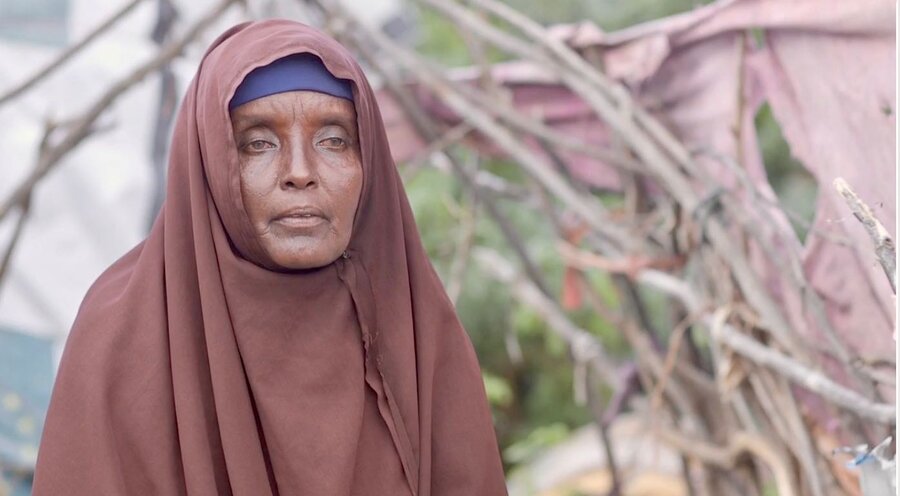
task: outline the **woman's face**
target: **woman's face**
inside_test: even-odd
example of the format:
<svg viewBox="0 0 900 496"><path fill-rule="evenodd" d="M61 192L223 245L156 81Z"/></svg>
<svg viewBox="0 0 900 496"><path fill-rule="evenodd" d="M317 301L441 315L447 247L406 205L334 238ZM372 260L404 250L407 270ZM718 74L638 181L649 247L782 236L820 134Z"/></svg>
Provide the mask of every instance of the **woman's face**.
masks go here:
<svg viewBox="0 0 900 496"><path fill-rule="evenodd" d="M362 172L354 104L348 100L312 91L292 91L260 98L241 105L231 111L232 128L239 155L242 199L253 228L268 258L266 262L276 269L306 269L327 265L339 257L348 246L362 185Z"/></svg>

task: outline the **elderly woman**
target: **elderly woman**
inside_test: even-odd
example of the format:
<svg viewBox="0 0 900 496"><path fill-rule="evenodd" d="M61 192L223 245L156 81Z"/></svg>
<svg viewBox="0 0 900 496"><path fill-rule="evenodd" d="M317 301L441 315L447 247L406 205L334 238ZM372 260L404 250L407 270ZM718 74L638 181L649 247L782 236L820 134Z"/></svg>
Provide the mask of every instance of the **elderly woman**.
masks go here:
<svg viewBox="0 0 900 496"><path fill-rule="evenodd" d="M393 163L376 100L363 72L343 47L314 29L281 19L238 25L220 36L207 52L183 102L174 131L165 204L147 239L110 267L87 292L62 359L40 449L34 487L35 495L489 495L507 493L477 361L470 343L422 247L408 202Z"/></svg>

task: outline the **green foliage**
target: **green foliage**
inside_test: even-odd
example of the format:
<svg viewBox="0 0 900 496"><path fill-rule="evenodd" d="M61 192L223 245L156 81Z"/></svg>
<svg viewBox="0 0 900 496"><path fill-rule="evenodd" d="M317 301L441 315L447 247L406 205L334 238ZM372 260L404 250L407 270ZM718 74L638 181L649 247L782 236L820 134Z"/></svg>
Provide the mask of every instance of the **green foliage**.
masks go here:
<svg viewBox="0 0 900 496"><path fill-rule="evenodd" d="M487 397L490 404L497 407L507 407L513 402L513 392L511 387L505 379L487 372L483 372L482 375Z"/></svg>
<svg viewBox="0 0 900 496"><path fill-rule="evenodd" d="M606 30L615 30L639 23L689 10L699 5L710 2L710 0L596 0L592 1L576 0L566 0L550 2L543 0L505 0L504 2L522 12L526 12L532 18L546 24L554 23L575 22L584 19L591 19Z"/></svg>
<svg viewBox="0 0 900 496"><path fill-rule="evenodd" d="M798 160L792 157L789 146L785 139L768 103L760 108L755 117L755 125L767 175L780 203L785 210L792 213L791 223L800 240L804 240L815 213L817 191L818 187L815 179Z"/></svg>
<svg viewBox="0 0 900 496"><path fill-rule="evenodd" d="M569 427L562 423L554 423L547 425L538 427L530 432L522 439L511 444L503 450L503 454L504 460L508 463L517 464L526 461L547 447L557 443L565 439L570 432Z"/></svg>
<svg viewBox="0 0 900 496"><path fill-rule="evenodd" d="M421 9L419 17L420 23L419 29L420 35L417 50L447 67L456 67L474 64L469 49L464 39L453 23L442 17L430 9ZM488 62L498 62L509 58L494 47L483 44L484 55Z"/></svg>
<svg viewBox="0 0 900 496"><path fill-rule="evenodd" d="M779 494L777 489L774 484L775 483L770 483L768 484L767 484L762 488L763 496L778 496Z"/></svg>
<svg viewBox="0 0 900 496"><path fill-rule="evenodd" d="M460 35L454 24L443 18L430 9L421 9L419 16L420 39L417 50L444 65L451 67L462 66L470 64L469 52L464 40Z"/></svg>

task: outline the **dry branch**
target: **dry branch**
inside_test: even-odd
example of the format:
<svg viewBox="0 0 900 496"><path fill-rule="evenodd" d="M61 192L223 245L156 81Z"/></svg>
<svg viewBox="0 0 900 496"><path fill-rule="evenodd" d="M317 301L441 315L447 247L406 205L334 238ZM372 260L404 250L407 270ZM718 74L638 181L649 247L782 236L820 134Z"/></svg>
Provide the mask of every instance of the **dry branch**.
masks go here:
<svg viewBox="0 0 900 496"><path fill-rule="evenodd" d="M520 164L524 170L534 177L564 202L597 232L624 249L637 250L636 241L615 224L604 221L603 208L595 199L580 194L557 172L543 160L523 147L519 138L479 106L468 100L454 83L450 82L436 69L406 48L398 44L382 33L368 28L346 11L333 11L332 29L341 36L362 38L362 42L381 48L383 53L390 53L394 61L417 75L420 82L432 90L447 105L473 127L478 129Z"/></svg>
<svg viewBox="0 0 900 496"><path fill-rule="evenodd" d="M873 402L859 394L838 384L820 373L806 367L785 355L770 348L729 326L723 326L714 333L714 337L745 357L758 364L772 369L791 381L820 395L834 404L856 413L865 418L886 425L894 425L896 421L896 409L894 405Z"/></svg>
<svg viewBox="0 0 900 496"><path fill-rule="evenodd" d="M494 0L478 0L479 4L507 22L527 32L535 43L526 42L503 31L454 1L421 0L459 25L501 49L535 63L554 73L604 120L611 128L615 130L641 160L642 164L681 205L686 210L692 212L702 203L685 173L695 173L698 169L685 148L659 123L635 105L625 90L607 79L571 49L549 36L544 27ZM706 231L707 237L720 255L729 265L746 298L757 310L762 320L761 324L787 349L809 361L797 334L788 323L781 310L768 293L743 252L737 248L720 220L714 217L707 220ZM632 243L626 247L626 251L634 251L639 248ZM558 193L552 184L547 184L551 191ZM519 154L510 154L514 158L521 161ZM548 50L558 57L554 58L547 55ZM462 111L445 100L457 112ZM594 227L595 219L586 219ZM534 176L539 180L543 180L540 174Z"/></svg>
<svg viewBox="0 0 900 496"><path fill-rule="evenodd" d="M60 68L84 48L123 18L143 0L132 0L123 6L111 16L80 40L67 48L41 69L8 91L0 97L0 106L14 99L27 91L39 82Z"/></svg>
<svg viewBox="0 0 900 496"><path fill-rule="evenodd" d="M604 412L597 394L596 377L624 394L632 390L628 376L621 377L614 367L614 362L607 354L601 343L587 331L578 327L570 321L558 304L550 299L533 284L518 275L515 270L499 253L483 248L473 248L473 256L481 267L498 281L510 286L517 299L523 304L537 311L552 331L564 340L568 346L577 371L583 368L587 378L585 386L588 403L601 439L601 443L607 458L608 467L613 477L611 495L619 495L621 488L621 477L616 465L613 447L608 427L610 420Z"/></svg>
<svg viewBox="0 0 900 496"><path fill-rule="evenodd" d="M874 245L876 254L894 293L896 294L896 253L895 244L892 238L881 222L877 219L869 206L861 200L844 179L839 177L834 180L833 184L838 193L842 196L854 215L862 224Z"/></svg>
<svg viewBox="0 0 900 496"><path fill-rule="evenodd" d="M530 258L518 232L496 204L489 191L485 191L484 171L472 174L456 160L452 154L446 154L452 171L471 190L474 199L484 206L490 216L494 219L508 243L520 260L526 273L534 284L545 294L549 294L549 290L542 274ZM386 48L378 44L379 41L384 42L387 38L382 35L372 40L358 41L339 30L336 35L352 46L354 46L381 76L389 89L419 132L427 139L432 141L440 139L440 131L432 119L415 103L403 89L402 85L395 72L388 68L383 57L379 57L373 52L372 46ZM318 6L337 19L347 23L349 18L341 17L335 6L326 1L317 1Z"/></svg>
<svg viewBox="0 0 900 496"><path fill-rule="evenodd" d="M18 219L16 221L12 234L0 263L0 283L5 280L15 249L21 237L25 222L27 221L30 212L31 200L29 194L23 201L21 207Z"/></svg>
<svg viewBox="0 0 900 496"><path fill-rule="evenodd" d="M66 130L65 135L59 143L50 146L39 158L34 168L25 179L0 206L0 220L6 217L13 207L22 204L42 178L65 156L88 136L97 120L121 95L174 58L181 54L185 47L197 38L203 31L233 4L240 0L222 0L197 21L179 38L165 47L152 59L131 72L128 76L114 84L96 101Z"/></svg>
<svg viewBox="0 0 900 496"><path fill-rule="evenodd" d="M472 256L484 271L497 280L509 286L516 298L541 316L551 330L566 342L576 363L591 363L605 383L614 385L619 382L613 359L609 357L601 343L590 333L572 323L559 306L528 281L518 275L514 267L497 252L481 247L472 248Z"/></svg>
<svg viewBox="0 0 900 496"><path fill-rule="evenodd" d="M781 496L790 496L798 494L796 481L784 456L768 443L764 438L744 432L733 433L727 446L723 447L717 446L710 443L683 435L672 429L655 429L654 433L667 444L691 457L698 458L707 464L719 467L727 470L735 468L736 463L742 454L749 453L766 462L767 466L771 469L775 479L777 494Z"/></svg>
<svg viewBox="0 0 900 496"><path fill-rule="evenodd" d="M758 364L772 369L791 381L820 395L831 402L863 417L887 425L896 425L896 409L894 405L873 402L852 390L838 384L820 373L742 333L728 324L716 326L712 316L707 313L702 319L713 332L713 337L725 344L735 351ZM680 299L690 312L702 312L702 306L699 299L685 283L667 274L647 269L638 275L637 281L654 287Z"/></svg>

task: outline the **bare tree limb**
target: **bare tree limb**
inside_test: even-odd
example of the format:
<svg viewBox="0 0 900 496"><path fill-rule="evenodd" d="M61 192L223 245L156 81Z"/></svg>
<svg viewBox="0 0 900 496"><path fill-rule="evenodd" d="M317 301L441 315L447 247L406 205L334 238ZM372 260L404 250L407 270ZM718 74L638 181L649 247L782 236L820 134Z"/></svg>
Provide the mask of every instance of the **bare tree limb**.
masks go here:
<svg viewBox="0 0 900 496"><path fill-rule="evenodd" d="M818 394L836 405L853 412L865 418L887 425L896 425L896 406L888 404L876 403L849 389L836 383L822 374L775 350L762 344L727 324L715 326L711 316L707 315L702 319L713 332L713 337L748 359L774 370L792 382ZM645 270L636 277L638 282L650 285L679 298L689 311L697 312L703 309L697 298L686 284L667 274L651 270Z"/></svg>
<svg viewBox="0 0 900 496"><path fill-rule="evenodd" d="M547 322L549 329L567 343L575 361L591 363L606 384L617 384L618 375L613 364L615 363L598 340L587 331L576 326L559 307L535 286L517 274L513 266L495 251L480 246L472 249L473 257L483 270L502 283L507 284L519 300L537 312Z"/></svg>
<svg viewBox="0 0 900 496"><path fill-rule="evenodd" d="M474 244L478 215L478 197L474 195L471 204L466 207L460 209L460 230L453 258L450 267L446 287L447 295L456 306L464 285L464 281L469 264L471 250Z"/></svg>
<svg viewBox="0 0 900 496"><path fill-rule="evenodd" d="M156 71L178 55L212 23L233 4L241 0L222 0L190 27L180 38L169 44L152 59L133 71L126 77L116 83L91 105L89 109L76 120L60 142L48 148L46 153L42 154L32 171L25 179L0 206L0 221L4 218L15 205L22 204L41 179L69 152L79 144L89 135L96 120L123 94L150 74Z"/></svg>
<svg viewBox="0 0 900 496"><path fill-rule="evenodd" d="M425 148L416 154L410 161L406 163L406 168L414 171L420 168L423 164L429 160L433 154L443 151L447 148L456 144L462 140L472 131L471 127L464 123L452 127L436 139L432 140Z"/></svg>
<svg viewBox="0 0 900 496"><path fill-rule="evenodd" d="M791 232L785 232L784 226L780 225L770 208L759 208L760 217L754 216L727 195L723 195L723 203L731 216L740 222L745 232L755 239L759 248L778 266L784 276L782 280L795 294L799 295L805 308L813 318L816 325L825 334L830 350L844 366L848 374L852 376L866 396L880 399L880 394L872 382L856 364L856 360L842 341L827 315L823 301L816 291L812 290L803 271L800 252L802 248ZM704 152L730 169L743 185L745 191L749 193L754 202L765 202L766 197L749 178L745 170L731 157L710 150ZM776 243L787 245L786 249L775 249ZM764 232L766 227L770 227L768 232ZM777 201L773 206L778 207Z"/></svg>
<svg viewBox="0 0 900 496"><path fill-rule="evenodd" d="M896 421L896 409L894 405L873 402L859 394L836 383L822 374L806 367L783 354L762 344L750 337L729 326L723 326L715 333L714 337L745 357L756 363L772 369L791 381L811 391L815 392L836 405L854 412L867 419L887 425L894 425Z"/></svg>
<svg viewBox="0 0 900 496"><path fill-rule="evenodd" d="M148 232L151 228L165 199L165 183L170 131L171 125L176 115L178 98L176 84L176 77L170 62L163 65L159 71L159 99L157 107L152 141L150 153L151 167L153 174L153 194L146 224ZM178 12L171 0L157 0L157 20L150 37L156 45L162 47L170 35L174 24L178 16Z"/></svg>
<svg viewBox="0 0 900 496"><path fill-rule="evenodd" d="M30 195L26 196L21 204L20 213L15 225L12 235L0 263L0 285L4 281L8 271L14 251L21 237L24 226L30 212L31 200Z"/></svg>
<svg viewBox="0 0 900 496"><path fill-rule="evenodd" d="M596 373L595 368L589 367L587 374L587 385L586 383L588 405L590 409L596 425L601 442L601 446L605 453L607 462L607 468L611 476L611 487L606 496L621 496L623 487L622 476L619 470L609 426L610 425L606 420L606 414L599 395ZM622 391L627 392L629 388L621 388Z"/></svg>
<svg viewBox="0 0 900 496"><path fill-rule="evenodd" d="M605 77L569 46L549 35L543 26L512 8L496 0L471 0L473 4L489 11L518 29L537 42L544 49L571 68L579 75L591 83L608 98L617 103L626 114L632 114L637 123L644 127L651 136L662 145L666 152L678 162L679 166L691 171L694 167L690 155L676 137L656 120L632 102L626 90ZM433 6L438 0L424 0Z"/></svg>
<svg viewBox="0 0 900 496"><path fill-rule="evenodd" d="M494 0L474 0L481 6L528 33L537 43L525 42L499 29L453 1L420 0L457 23L502 49L552 70L628 143L647 169L672 196L687 210L693 212L702 202L685 174L696 172L697 168L686 149L659 123L634 104L624 89L614 85L570 48L548 36L544 27ZM795 331L791 328L779 307L767 292L744 254L736 247L719 219L709 218L705 227L706 236L723 259L727 261L746 298L759 312L762 324L785 348L809 361ZM556 55L557 60L547 56L547 49ZM628 251L634 251L634 245L630 245Z"/></svg>
<svg viewBox="0 0 900 496"><path fill-rule="evenodd" d="M447 155L454 174L470 187L476 200L484 207L497 224L510 246L519 258L527 275L546 295L550 293L543 276L531 259L518 233L490 195L483 191L478 175L472 175L451 155ZM435 123L409 98L409 94L403 91L399 80L394 73L384 66L384 61L374 54L370 45L366 43L360 43L341 33L337 34L351 43L383 78L385 83L418 130L426 139L433 140L439 139L440 134ZM331 15L337 16L335 7L323 2L315 2ZM376 39L382 41L387 38L382 35Z"/></svg>
<svg viewBox="0 0 900 496"><path fill-rule="evenodd" d="M521 146L520 140L506 128L496 121L490 114L468 100L448 81L433 68L426 64L408 49L399 45L380 32L371 29L354 19L349 12L332 12L337 23L333 23L332 27L335 31L347 36L364 36L369 43L382 48L385 53L391 53L394 61L408 69L414 69L421 81L439 96L450 107L470 124L489 137L527 171L548 188L600 234L614 241L617 245L634 249L637 241L612 223L603 221L603 207L595 199L581 195L542 159Z"/></svg>
<svg viewBox="0 0 900 496"><path fill-rule="evenodd" d="M862 201L843 178L837 177L833 183L834 187L843 198L855 216L862 224L874 245L876 254L894 293L896 294L896 250L894 241L881 222L875 217L874 213L868 205Z"/></svg>
<svg viewBox="0 0 900 496"><path fill-rule="evenodd" d="M876 403L836 383L820 373L809 368L781 353L760 343L729 325L714 326L713 317L707 314L702 320L714 331L714 337L726 344L739 353L759 364L773 369L792 381L820 395L839 406L869 419L888 425L894 425L896 408L892 405ZM688 285L672 276L659 271L648 269L640 272L636 278L638 282L652 286L678 298L691 313L703 314L703 306ZM570 263L577 263L578 260L570 258Z"/></svg>
<svg viewBox="0 0 900 496"><path fill-rule="evenodd" d="M513 267L497 253L486 248L474 248L472 254L481 267L499 281L512 286L513 292L522 303L537 311L549 326L551 330L566 342L576 366L587 365L587 382L586 387L589 406L600 436L602 446L606 454L608 467L613 477L611 495L619 495L621 490L621 477L618 471L607 422L597 391L598 387L597 378L609 385L616 386L621 382L619 375L613 366L613 361L606 353L604 348L594 336L573 324L555 302L546 297L539 289L525 279L517 276Z"/></svg>
<svg viewBox="0 0 900 496"><path fill-rule="evenodd" d="M25 92L60 68L75 55L132 11L143 0L131 0L80 40L67 48L41 69L5 93L0 98L0 106L12 100Z"/></svg>
<svg viewBox="0 0 900 496"><path fill-rule="evenodd" d="M764 461L772 471L776 482L776 486L779 496L789 496L798 494L797 483L790 470L787 460L762 437L744 432L733 433L727 446L723 447L717 446L701 440L688 437L672 429L655 429L653 433L669 445L691 457L697 458L708 464L727 470L733 469L741 454L750 453Z"/></svg>

